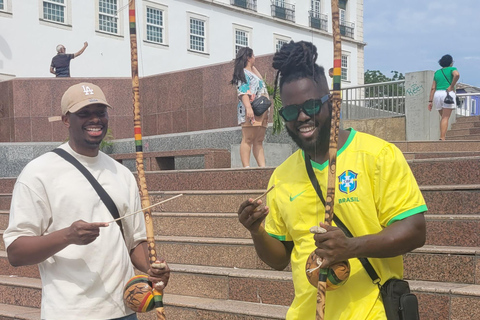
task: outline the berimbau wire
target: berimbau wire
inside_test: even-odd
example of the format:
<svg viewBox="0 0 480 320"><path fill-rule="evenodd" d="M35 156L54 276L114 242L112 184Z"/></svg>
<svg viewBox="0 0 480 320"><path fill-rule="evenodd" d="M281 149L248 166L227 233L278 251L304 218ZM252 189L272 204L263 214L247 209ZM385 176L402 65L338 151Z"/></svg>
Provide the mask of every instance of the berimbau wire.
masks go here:
<svg viewBox="0 0 480 320"><path fill-rule="evenodd" d="M148 209L159 205L179 197L184 195L183 194L179 194L179 195L174 196L165 200L159 202L147 207L132 213L128 214L124 216L113 220L105 223L112 223L125 218L136 214Z"/></svg>

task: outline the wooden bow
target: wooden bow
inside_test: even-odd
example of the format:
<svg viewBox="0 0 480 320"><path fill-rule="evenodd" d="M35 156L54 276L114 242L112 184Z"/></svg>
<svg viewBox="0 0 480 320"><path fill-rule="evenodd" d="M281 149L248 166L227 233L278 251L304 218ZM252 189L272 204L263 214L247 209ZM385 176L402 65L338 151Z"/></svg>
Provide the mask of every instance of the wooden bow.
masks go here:
<svg viewBox="0 0 480 320"><path fill-rule="evenodd" d="M331 125L329 147L329 166L325 210L325 224L331 225L334 214L335 184L336 180L336 162L339 127L341 100L341 37L340 28L338 0L331 0L332 18L334 62L332 100L332 108ZM317 290L316 320L324 320L326 290L326 282L327 270L323 268L320 272Z"/></svg>
<svg viewBox="0 0 480 320"><path fill-rule="evenodd" d="M154 264L157 260L157 256L155 246L154 232L150 202L145 175L143 160L143 151L141 127L140 103L138 69L137 42L136 27L135 0L131 0L129 4L129 19L130 35L131 57L132 84L133 94L134 129L136 156L136 166L138 177L138 181L142 208L145 208L144 215L146 226L147 239L149 254L149 260L150 264ZM166 320L163 304L163 292L159 291L154 288L153 292L155 304L156 320Z"/></svg>

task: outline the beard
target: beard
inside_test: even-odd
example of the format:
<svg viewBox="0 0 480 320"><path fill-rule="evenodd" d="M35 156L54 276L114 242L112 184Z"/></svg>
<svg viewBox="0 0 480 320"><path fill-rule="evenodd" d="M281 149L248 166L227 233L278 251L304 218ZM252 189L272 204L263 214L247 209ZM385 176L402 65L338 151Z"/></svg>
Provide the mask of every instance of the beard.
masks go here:
<svg viewBox="0 0 480 320"><path fill-rule="evenodd" d="M326 153L329 148L330 133L331 123L331 115L325 120L325 125L320 127L318 122L315 120L315 125L317 132L314 138L309 141L305 141L299 136L297 132L292 131L285 125L288 134L297 145L301 149L305 151L308 154L312 156L316 155L318 153ZM314 157L311 158L314 159Z"/></svg>

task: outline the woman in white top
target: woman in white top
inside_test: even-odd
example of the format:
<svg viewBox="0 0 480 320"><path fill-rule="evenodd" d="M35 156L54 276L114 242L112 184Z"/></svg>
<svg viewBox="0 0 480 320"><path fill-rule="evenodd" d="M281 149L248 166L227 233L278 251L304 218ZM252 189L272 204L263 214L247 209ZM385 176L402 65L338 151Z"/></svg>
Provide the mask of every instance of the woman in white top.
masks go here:
<svg viewBox="0 0 480 320"><path fill-rule="evenodd" d="M239 101L237 108L237 112L238 124L242 126L242 140L240 146L240 156L243 167L249 167L250 159L250 154L253 148L253 154L259 167L265 167L265 159L263 143L268 122L268 111L259 116L255 116L252 109L251 102L265 90L265 85L259 72L254 66L255 58L252 48L244 47L238 51L235 61L235 67L231 84L237 86L237 90Z"/></svg>

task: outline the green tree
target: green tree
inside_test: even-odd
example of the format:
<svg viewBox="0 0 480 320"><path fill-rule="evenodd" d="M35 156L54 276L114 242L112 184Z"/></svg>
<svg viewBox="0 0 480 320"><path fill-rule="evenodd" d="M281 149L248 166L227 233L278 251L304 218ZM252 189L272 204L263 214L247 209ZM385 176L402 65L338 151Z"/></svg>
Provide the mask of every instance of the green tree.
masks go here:
<svg viewBox="0 0 480 320"><path fill-rule="evenodd" d="M381 71L377 70L367 70L364 74L364 83L367 84L385 82L401 80L404 80L405 78L403 74L397 71L392 71L389 73L393 73L393 76L390 78L383 74Z"/></svg>

